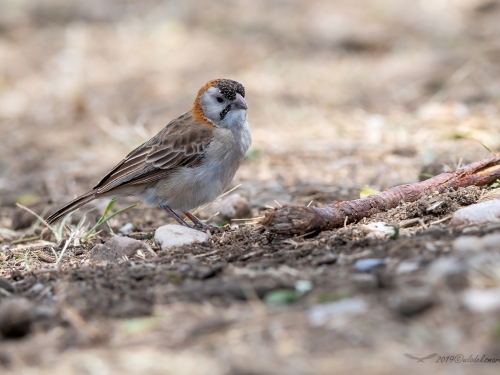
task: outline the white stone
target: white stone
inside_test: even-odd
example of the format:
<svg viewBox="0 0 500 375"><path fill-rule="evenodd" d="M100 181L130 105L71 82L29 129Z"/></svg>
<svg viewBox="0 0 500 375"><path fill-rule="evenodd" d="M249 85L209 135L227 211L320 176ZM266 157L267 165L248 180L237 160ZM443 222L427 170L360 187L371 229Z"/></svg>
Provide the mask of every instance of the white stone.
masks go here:
<svg viewBox="0 0 500 375"><path fill-rule="evenodd" d="M500 234L496 233L492 234L486 235L482 237L482 245L484 249L489 250L499 250L500 248Z"/></svg>
<svg viewBox="0 0 500 375"><path fill-rule="evenodd" d="M387 238L395 234L395 230L393 225L385 222L376 222L372 223L361 225L361 227L364 231L368 233L367 236L369 238L375 238L382 239Z"/></svg>
<svg viewBox="0 0 500 375"><path fill-rule="evenodd" d="M0 228L0 237L2 237L5 239L10 240L16 237L17 233L16 232L6 228Z"/></svg>
<svg viewBox="0 0 500 375"><path fill-rule="evenodd" d="M311 290L312 290L313 286L312 282L307 280L299 280L295 282L295 290L301 293L305 293Z"/></svg>
<svg viewBox="0 0 500 375"><path fill-rule="evenodd" d="M133 228L133 224L129 222L127 223L119 229L119 232L123 234L128 234Z"/></svg>
<svg viewBox="0 0 500 375"><path fill-rule="evenodd" d="M344 299L336 302L325 304L319 304L311 306L308 312L308 317L309 321L312 326L321 326L325 324L333 317L346 314L350 316L367 312L367 304L361 298L350 298L348 299Z"/></svg>
<svg viewBox="0 0 500 375"><path fill-rule="evenodd" d="M482 239L478 237L474 236L460 236L454 240L453 244L453 248L455 251L463 253L474 252L481 250L482 246Z"/></svg>
<svg viewBox="0 0 500 375"><path fill-rule="evenodd" d="M500 287L495 289L486 290L474 289L469 289L464 292L462 298L464 305L470 310L476 312L487 312L496 310L500 310Z"/></svg>
<svg viewBox="0 0 500 375"><path fill-rule="evenodd" d="M446 257L438 259L431 264L428 269L428 279L434 286L439 287L443 284L454 290L460 290L464 288L469 284L468 275L469 268L466 262L458 258L450 257Z"/></svg>
<svg viewBox="0 0 500 375"><path fill-rule="evenodd" d="M209 237L208 234L197 230L182 226L178 225L164 225L156 230L154 238L156 243L161 245L162 251L170 247L181 246L186 244L199 243L206 241Z"/></svg>
<svg viewBox="0 0 500 375"><path fill-rule="evenodd" d="M492 234L481 237L473 236L460 236L453 242L453 246L454 250L464 253L475 253L484 250L498 250L500 247L500 234Z"/></svg>
<svg viewBox="0 0 500 375"><path fill-rule="evenodd" d="M398 274L410 273L415 271L419 269L421 267L420 266L419 262L402 261L397 267L396 272Z"/></svg>
<svg viewBox="0 0 500 375"><path fill-rule="evenodd" d="M490 222L496 222L500 221L500 200L496 199L471 205L458 210L454 213L451 222L452 225L474 224L478 224Z"/></svg>

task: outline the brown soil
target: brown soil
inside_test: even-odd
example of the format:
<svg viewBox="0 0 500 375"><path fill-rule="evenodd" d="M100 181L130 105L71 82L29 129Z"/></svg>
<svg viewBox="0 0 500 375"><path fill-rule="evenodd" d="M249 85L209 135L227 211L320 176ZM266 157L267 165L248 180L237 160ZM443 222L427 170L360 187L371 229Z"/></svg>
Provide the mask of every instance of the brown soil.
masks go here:
<svg viewBox="0 0 500 375"><path fill-rule="evenodd" d="M498 2L454 1L446 11L427 2L401 1L339 1L226 3L186 1L181 4L146 0L135 5L124 1L90 2L46 0L33 5L0 1L6 12L0 16L0 156L0 333L0 374L218 374L235 375L363 373L494 373L498 365L451 363L457 355L500 358L500 312L473 313L463 305L463 291L474 285L479 271L465 268L446 278L433 278L433 266L442 258L467 263L452 245L457 237L500 233L500 224L451 227L449 218L457 209L477 202L490 188L471 187L423 198L339 229L300 237L277 236L258 224L269 208L285 204L318 205L358 198L361 187L381 189L418 180L484 157L488 152L480 142L497 151L500 144L500 117L498 110ZM242 80L246 85L253 146L231 186L242 184L236 191L250 201L252 212L248 219L217 229L206 243L161 250L153 239L155 228L173 221L162 211L142 204L115 217L87 242L69 246L57 270L54 255L64 248L32 215L14 206L17 201L44 215L89 188L122 157L190 106L195 92L206 80L220 76ZM109 238L128 222L134 227L127 236L146 242L156 253L107 264L90 260L91 249ZM73 214L70 225L75 226L85 213L89 227L95 223L108 202L95 202ZM370 237L366 224L382 221L400 228L394 239ZM346 313L329 313L318 321L314 310L342 301L351 307ZM356 268L358 259L381 259L385 263L364 272ZM405 352L419 357L439 353L422 364L404 356ZM135 201L123 198L115 207L123 208ZM487 288L499 288L498 277ZM199 215L209 218L209 208Z"/></svg>

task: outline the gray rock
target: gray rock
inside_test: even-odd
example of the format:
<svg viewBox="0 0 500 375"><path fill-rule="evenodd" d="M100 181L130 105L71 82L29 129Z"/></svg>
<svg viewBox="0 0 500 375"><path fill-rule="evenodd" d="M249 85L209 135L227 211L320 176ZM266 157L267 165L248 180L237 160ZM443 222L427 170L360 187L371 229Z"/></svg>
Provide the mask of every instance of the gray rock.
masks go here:
<svg viewBox="0 0 500 375"><path fill-rule="evenodd" d="M0 237L4 238L2 239L10 240L14 239L14 238L19 235L14 231L6 228L0 228Z"/></svg>
<svg viewBox="0 0 500 375"><path fill-rule="evenodd" d="M2 289L9 294L15 293L15 289L13 285L12 285L10 281L2 277L0 277L0 288Z"/></svg>
<svg viewBox="0 0 500 375"><path fill-rule="evenodd" d="M212 215L218 212L220 213L212 219L213 222L220 223L234 219L247 218L251 217L251 212L250 203L247 198L244 197L239 194L232 194L220 200L220 202L216 203L210 207L210 211Z"/></svg>
<svg viewBox="0 0 500 375"><path fill-rule="evenodd" d="M0 303L0 334L5 338L20 338L30 333L34 316L34 307L32 303L25 299L10 299Z"/></svg>
<svg viewBox="0 0 500 375"><path fill-rule="evenodd" d="M378 286L378 280L376 275L369 273L359 273L361 274L356 274L352 275L351 280L358 290L365 291L376 289Z"/></svg>
<svg viewBox="0 0 500 375"><path fill-rule="evenodd" d="M457 238L456 238L453 243L453 249L458 252L464 253L471 252L475 252L481 249L482 245L482 239L478 237L474 236L461 236Z"/></svg>
<svg viewBox="0 0 500 375"><path fill-rule="evenodd" d="M411 287L408 285L400 289L397 294L390 296L389 301L389 306L403 316L412 316L420 313L428 309L435 303L436 297L431 286L429 285L424 285L416 287Z"/></svg>
<svg viewBox="0 0 500 375"><path fill-rule="evenodd" d="M141 241L126 237L122 237L114 236L103 244L94 246L91 251L90 260L92 262L98 261L99 262L117 262L124 259L124 257L131 259L136 255L139 250L144 254L148 253L155 254L153 250L145 243Z"/></svg>
<svg viewBox="0 0 500 375"><path fill-rule="evenodd" d="M198 243L205 242L209 238L208 234L197 230L185 227L178 225L165 225L157 229L154 236L155 242L161 245L162 251L170 247L181 246L187 244Z"/></svg>
<svg viewBox="0 0 500 375"><path fill-rule="evenodd" d="M428 270L428 277L431 283L438 287L444 284L453 290L461 290L468 286L468 266L464 261L454 258L440 258L431 264Z"/></svg>
<svg viewBox="0 0 500 375"><path fill-rule="evenodd" d="M458 210L454 213L451 222L452 225L477 224L485 223L490 222L498 222L500 219L500 200L496 199L471 205Z"/></svg>

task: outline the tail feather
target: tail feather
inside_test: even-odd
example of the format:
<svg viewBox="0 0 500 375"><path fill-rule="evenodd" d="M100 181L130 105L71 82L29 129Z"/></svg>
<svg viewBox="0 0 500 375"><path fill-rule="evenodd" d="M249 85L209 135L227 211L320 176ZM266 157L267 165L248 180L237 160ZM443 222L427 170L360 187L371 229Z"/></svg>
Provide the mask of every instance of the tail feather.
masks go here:
<svg viewBox="0 0 500 375"><path fill-rule="evenodd" d="M95 191L93 190L88 192L68 203L62 207L46 219L46 223L50 224L54 223L67 214L73 211L87 203L95 199Z"/></svg>

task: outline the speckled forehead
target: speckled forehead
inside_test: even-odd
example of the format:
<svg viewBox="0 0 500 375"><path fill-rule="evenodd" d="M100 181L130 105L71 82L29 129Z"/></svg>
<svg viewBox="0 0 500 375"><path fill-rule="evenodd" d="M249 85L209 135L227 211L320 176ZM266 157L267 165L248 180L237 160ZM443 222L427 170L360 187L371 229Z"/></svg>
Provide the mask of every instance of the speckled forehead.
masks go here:
<svg viewBox="0 0 500 375"><path fill-rule="evenodd" d="M236 94L238 93L244 97L245 97L245 91L244 86L240 83L235 81L229 80L220 80L216 83L215 87L217 87L222 95L229 100L233 100L236 98Z"/></svg>

